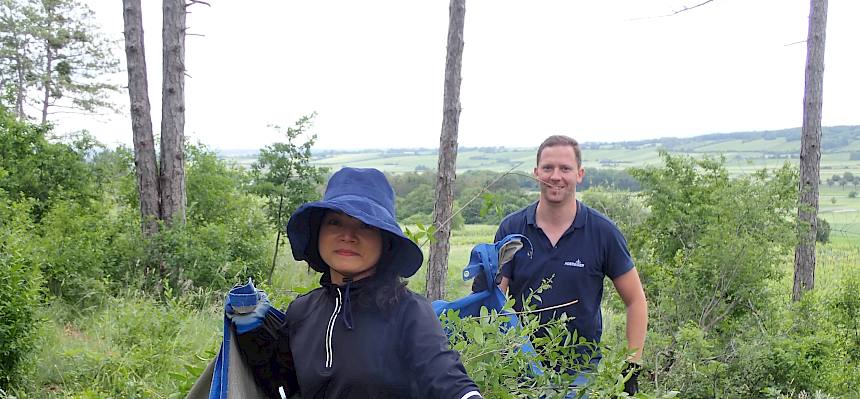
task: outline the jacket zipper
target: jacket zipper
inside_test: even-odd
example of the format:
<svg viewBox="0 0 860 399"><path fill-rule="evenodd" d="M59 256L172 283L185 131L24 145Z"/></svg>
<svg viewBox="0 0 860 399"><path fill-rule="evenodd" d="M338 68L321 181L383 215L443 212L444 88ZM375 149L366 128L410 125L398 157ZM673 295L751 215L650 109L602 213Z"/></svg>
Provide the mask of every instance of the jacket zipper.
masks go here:
<svg viewBox="0 0 860 399"><path fill-rule="evenodd" d="M336 288L339 295L335 299L335 305L334 310L330 318L326 333L326 359L325 368L332 368L333 364L333 346L332 342L333 330L338 314L340 313L341 307L342 296L340 288Z"/></svg>

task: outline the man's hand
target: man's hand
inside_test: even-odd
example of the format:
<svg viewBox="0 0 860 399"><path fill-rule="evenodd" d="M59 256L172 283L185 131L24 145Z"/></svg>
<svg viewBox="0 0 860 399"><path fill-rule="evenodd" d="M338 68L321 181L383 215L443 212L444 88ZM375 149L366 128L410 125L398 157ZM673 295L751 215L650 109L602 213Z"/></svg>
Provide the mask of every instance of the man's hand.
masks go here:
<svg viewBox="0 0 860 399"><path fill-rule="evenodd" d="M635 363L628 362L625 366L623 374L627 375L629 372L630 376L629 378L625 383L624 390L628 395L632 396L638 392L638 377L640 373L641 366Z"/></svg>

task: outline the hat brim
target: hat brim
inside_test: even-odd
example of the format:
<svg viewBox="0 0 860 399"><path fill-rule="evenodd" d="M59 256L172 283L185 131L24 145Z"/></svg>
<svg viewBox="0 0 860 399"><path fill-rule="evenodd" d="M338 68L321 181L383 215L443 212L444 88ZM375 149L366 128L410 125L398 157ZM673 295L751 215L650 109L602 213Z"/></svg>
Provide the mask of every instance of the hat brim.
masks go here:
<svg viewBox="0 0 860 399"><path fill-rule="evenodd" d="M385 208L362 197L351 195L344 195L332 199L313 202L302 205L293 214L287 224L287 232L294 258L299 261L306 261L311 260L310 253L311 246L318 243L312 243L312 223L319 223L319 219L315 221L311 217L314 211L334 210L355 218L366 224L377 228L393 236L391 252L387 258L391 264L383 266L393 268L399 276L408 278L415 274L423 263L423 253L415 243L404 235L399 225L390 215ZM327 267L309 262L312 268L319 272L328 271Z"/></svg>

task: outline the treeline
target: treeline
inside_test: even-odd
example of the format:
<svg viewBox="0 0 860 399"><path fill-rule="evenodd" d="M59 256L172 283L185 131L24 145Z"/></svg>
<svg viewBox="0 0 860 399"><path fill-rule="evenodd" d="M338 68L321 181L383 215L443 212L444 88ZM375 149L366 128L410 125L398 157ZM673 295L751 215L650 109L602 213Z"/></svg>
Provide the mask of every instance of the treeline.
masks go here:
<svg viewBox="0 0 860 399"><path fill-rule="evenodd" d="M605 143L585 143L582 148L604 148L608 145L614 148L633 149L638 149L645 146L654 146L658 145L669 151L687 152L694 151L696 146L713 144L714 141L732 141L739 140L746 141L783 139L787 141L796 141L799 149L801 136L801 128L796 128L768 131L724 133L717 133L685 138L663 137L665 138L634 141L627 141L609 144ZM834 152L843 151L848 146L855 142L860 141L860 126L831 126L822 128L821 148L823 152ZM744 151L744 148L737 148L736 151Z"/></svg>
<svg viewBox="0 0 860 399"><path fill-rule="evenodd" d="M459 217L455 217L455 226L462 224L498 224L504 216L523 207L536 200L540 185L531 175L519 172L506 173L473 170L458 175L455 182L455 210L462 208ZM397 196L398 216L401 222L407 224L421 223L428 224L432 221L433 202L436 174L431 171L388 174ZM640 191L640 184L625 170L588 168L582 183L576 188L582 192L592 188L599 188L633 192Z"/></svg>

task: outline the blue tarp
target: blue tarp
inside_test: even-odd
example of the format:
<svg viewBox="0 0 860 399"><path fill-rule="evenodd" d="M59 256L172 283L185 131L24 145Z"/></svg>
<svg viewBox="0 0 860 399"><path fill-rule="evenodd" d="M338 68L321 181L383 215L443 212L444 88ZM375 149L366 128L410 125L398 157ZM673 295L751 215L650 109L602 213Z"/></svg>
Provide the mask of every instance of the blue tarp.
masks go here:
<svg viewBox="0 0 860 399"><path fill-rule="evenodd" d="M500 266L510 260L524 246L523 241L529 245L529 256L531 256L532 245L526 236L518 234L512 234L493 244L484 243L476 245L471 252L469 263L463 270L463 280L467 281L480 276L486 279L483 291L473 293L453 301L436 300L431 304L438 317L449 310L458 310L460 318L480 316L481 307L490 311L494 310L501 314L509 317L509 321L499 327L504 331L511 328L518 328L519 322L517 315L503 309L507 298L497 285L496 277ZM532 343L528 341L519 349L526 353L535 353ZM532 362L531 367L533 373L538 374L542 373L538 365Z"/></svg>
<svg viewBox="0 0 860 399"><path fill-rule="evenodd" d="M244 362L238 351L235 340L236 333L231 326L231 321L225 316L223 322L223 340L218 355L207 368L191 389L186 399L219 399L262 398L266 397L256 384L251 371ZM239 313L248 313L256 307L259 293L250 280L247 284L235 287L228 294L227 302ZM271 306L265 316L271 322L282 324L285 318L285 314Z"/></svg>

